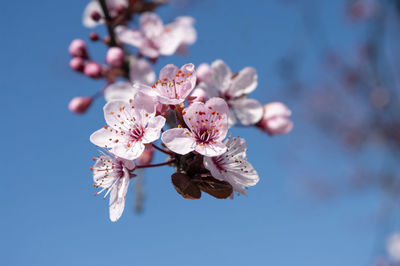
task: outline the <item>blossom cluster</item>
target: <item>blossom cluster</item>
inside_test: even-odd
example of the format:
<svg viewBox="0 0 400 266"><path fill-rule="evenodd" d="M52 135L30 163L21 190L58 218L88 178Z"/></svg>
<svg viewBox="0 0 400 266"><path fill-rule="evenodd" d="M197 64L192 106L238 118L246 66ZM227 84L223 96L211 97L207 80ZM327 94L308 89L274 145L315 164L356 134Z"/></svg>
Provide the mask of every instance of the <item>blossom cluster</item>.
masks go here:
<svg viewBox="0 0 400 266"><path fill-rule="evenodd" d="M216 60L210 65L205 63L196 67L191 63L178 67L170 63L161 69L157 79L152 67L159 57L186 52L189 46L195 42L197 37L193 17L179 17L165 25L157 14L147 10L156 6L144 1L138 1L142 6L132 5L130 1L117 0L97 1L92 0L84 11L83 25L93 27L105 22L110 34L104 38L104 43L109 47L105 59L106 65L102 65L90 58L86 43L81 40L74 40L68 49L71 55L71 68L93 78L103 78L107 84L92 97L77 97L71 101L69 107L72 112L84 113L98 95L104 94L106 102L104 109L105 125L90 135L90 142L103 149L99 156L92 158L96 161L92 168L95 187L100 188L96 195L103 192L105 196L110 195L109 207L110 219L115 222L123 213L126 196L130 180L136 176L136 170L146 168L168 165L175 169L171 177L172 184L179 194L188 199L199 199L203 191L217 198L233 198L234 193L247 194L245 189L258 183L259 175L247 158L246 139L239 137L232 137L228 132L237 124L256 127L271 135L285 134L292 130L293 125L289 117L292 113L284 104L277 102L270 103L264 106L255 99L248 97L258 86L257 70L248 66L237 72L233 72L223 60ZM155 150L166 154L167 158L165 162L157 164L150 164ZM131 17L140 13L137 27L130 29L127 23ZM136 47L137 54L129 53L126 46ZM96 41L99 37L97 33L92 32L89 37Z"/></svg>

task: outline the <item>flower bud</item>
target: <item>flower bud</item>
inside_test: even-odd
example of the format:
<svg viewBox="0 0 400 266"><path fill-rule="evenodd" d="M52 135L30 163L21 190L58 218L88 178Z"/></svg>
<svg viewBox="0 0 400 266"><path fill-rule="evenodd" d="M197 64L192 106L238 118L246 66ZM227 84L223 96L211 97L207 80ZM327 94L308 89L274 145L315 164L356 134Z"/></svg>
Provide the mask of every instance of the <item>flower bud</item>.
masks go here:
<svg viewBox="0 0 400 266"><path fill-rule="evenodd" d="M293 129L293 125L292 121L288 118L291 114L291 112L285 104L278 102L273 102L264 106L264 114L262 119L257 125L259 128L265 131L270 135L281 135L289 133Z"/></svg>
<svg viewBox="0 0 400 266"><path fill-rule="evenodd" d="M81 114L85 113L90 106L92 102L92 98L90 97L74 97L69 103L68 107L70 111L77 114Z"/></svg>
<svg viewBox="0 0 400 266"><path fill-rule="evenodd" d="M93 11L90 16L91 16L92 19L97 22L98 21L101 19L101 16L99 12L97 11Z"/></svg>
<svg viewBox="0 0 400 266"><path fill-rule="evenodd" d="M123 65L124 59L124 52L121 48L117 47L111 47L110 49L109 47L106 57L106 63L110 65L112 67L120 67Z"/></svg>
<svg viewBox="0 0 400 266"><path fill-rule="evenodd" d="M71 55L72 56L77 57L88 58L88 54L87 52L86 45L85 41L84 41L80 39L76 39L72 41L69 47L69 52Z"/></svg>
<svg viewBox="0 0 400 266"><path fill-rule="evenodd" d="M154 152L154 148L150 146L148 147L146 147L142 154L137 160L138 164L143 165L150 164L153 158Z"/></svg>
<svg viewBox="0 0 400 266"><path fill-rule="evenodd" d="M89 35L90 40L94 41L98 41L99 39L99 35L95 32L91 32Z"/></svg>
<svg viewBox="0 0 400 266"><path fill-rule="evenodd" d="M95 78L100 78L102 75L102 67L97 63L93 61L88 61L84 66L84 74L88 76L88 77Z"/></svg>
<svg viewBox="0 0 400 266"><path fill-rule="evenodd" d="M73 57L70 61L70 65L71 69L72 69L79 72L83 72L84 66L84 60L80 57Z"/></svg>

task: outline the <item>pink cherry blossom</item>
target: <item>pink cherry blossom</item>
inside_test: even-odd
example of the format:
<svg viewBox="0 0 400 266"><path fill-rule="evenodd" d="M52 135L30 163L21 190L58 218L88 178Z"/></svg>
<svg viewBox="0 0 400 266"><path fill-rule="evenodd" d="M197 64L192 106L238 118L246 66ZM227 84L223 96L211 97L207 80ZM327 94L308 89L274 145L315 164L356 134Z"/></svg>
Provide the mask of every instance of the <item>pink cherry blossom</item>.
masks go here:
<svg viewBox="0 0 400 266"><path fill-rule="evenodd" d="M193 26L195 22L195 21L192 17L188 16L180 16L182 17L177 17L174 21L166 26L170 28L175 29L179 28L181 33L181 41L177 50L181 53L185 53L187 49L188 46L193 44L197 39L197 33L194 27Z"/></svg>
<svg viewBox="0 0 400 266"><path fill-rule="evenodd" d="M289 117L291 113L290 109L282 103L278 102L273 102L264 106L264 112L262 120L257 124L261 129L266 130L268 134L273 135L281 134L280 135L289 133L293 128L293 124Z"/></svg>
<svg viewBox="0 0 400 266"><path fill-rule="evenodd" d="M103 154L98 157L94 166L93 167L93 178L95 183L94 186L103 188L94 194L96 195L106 191L104 198L110 193L109 210L109 216L111 221L114 222L120 218L124 210L126 195L130 179L130 171L134 170L135 164L133 161L127 160L113 156Z"/></svg>
<svg viewBox="0 0 400 266"><path fill-rule="evenodd" d="M188 26L183 26L183 23L178 23L164 26L162 21L159 16L151 12L146 12L141 15L139 22L140 26L138 30L131 30L125 26L118 26L115 30L118 37L123 43L129 44L138 48L140 53L150 58L157 58L161 55L165 56L174 54L183 41L190 42L191 40L185 39L185 35Z"/></svg>
<svg viewBox="0 0 400 266"><path fill-rule="evenodd" d="M182 113L185 122L188 128L184 128L181 126L165 131L162 135L162 142L171 150L179 154L186 154L192 151L195 151L206 156L216 156L220 155L226 151L226 145L222 142L226 136L228 128L227 118L229 114L229 110L228 106L224 100L220 98L212 98L205 103L196 102L184 109Z"/></svg>
<svg viewBox="0 0 400 266"><path fill-rule="evenodd" d="M98 20L94 20L91 15L95 12L98 13L102 17L104 17L104 15L98 0L91 0L86 7L83 14L82 21L82 22L85 27L92 28L102 23L105 23L103 19ZM120 6L128 7L128 0L106 0L106 3L109 10L111 16L114 17L117 13L117 8Z"/></svg>
<svg viewBox="0 0 400 266"><path fill-rule="evenodd" d="M183 102L193 89L196 83L196 76L194 72L194 64L185 64L179 70L175 65L169 64L162 68L159 75L159 79L156 84L152 86L154 92L158 99L161 103L171 105L175 105Z"/></svg>
<svg viewBox="0 0 400 266"><path fill-rule="evenodd" d="M233 138L229 138L223 142L227 147L227 151L221 155L214 157L204 157L203 161L204 165L210 172L213 177L219 180L227 182L232 185L234 191L247 195L245 187L253 186L257 184L259 180L259 177L256 171L251 164L247 161L246 154L246 141L242 138L237 137Z"/></svg>
<svg viewBox="0 0 400 266"><path fill-rule="evenodd" d="M160 132L165 123L165 118L161 116L155 116L156 112L156 104L153 98L139 91L135 96L133 100L125 101L111 101L104 106L104 113L105 119L108 125L101 129L93 133L90 137L92 143L101 147L106 148L119 157L130 160L136 159L144 152L145 144L150 143L156 140L160 137Z"/></svg>
<svg viewBox="0 0 400 266"><path fill-rule="evenodd" d="M256 100L247 98L248 94L255 90L257 86L257 74L254 68L248 67L242 69L239 73L232 75L230 68L221 60L216 60L211 66L211 79L209 74L205 73L201 73L205 76L204 81L199 84L199 88L203 89L209 97L220 97L226 100L231 110L229 121L230 126L236 124L237 119L244 125L251 125L257 123L262 117L263 112L262 105Z"/></svg>

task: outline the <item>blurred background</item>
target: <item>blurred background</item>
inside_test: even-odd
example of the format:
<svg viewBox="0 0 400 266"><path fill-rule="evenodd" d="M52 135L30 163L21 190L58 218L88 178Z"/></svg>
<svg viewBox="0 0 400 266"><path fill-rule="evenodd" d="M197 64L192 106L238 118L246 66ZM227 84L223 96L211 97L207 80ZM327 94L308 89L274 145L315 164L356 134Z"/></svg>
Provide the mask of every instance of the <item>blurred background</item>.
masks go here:
<svg viewBox="0 0 400 266"><path fill-rule="evenodd" d="M82 27L82 13L88 1L44 1L3 1L0 22L1 43L0 84L3 102L0 106L2 124L1 183L0 255L2 265L287 265L321 266L396 265L396 248L388 253L387 242L400 228L399 213L400 178L398 174L400 149L399 91L400 55L400 1L396 0L244 0L220 1L176 0L158 9L157 13L167 22L182 14L195 17L198 39L186 55L161 58L155 66L156 73L167 63L179 65L189 62L196 64L222 59L236 72L246 66L257 68L259 84L252 97L262 102L282 101L291 108L295 129L286 136L270 137L256 129L233 128L232 133L246 138L248 143L248 158L260 174L260 182L248 191L249 197L240 196L232 200L218 200L204 194L201 200L184 200L173 188L170 179L173 169L169 167L150 169L145 172L143 210L139 214L135 212L134 184L130 186L124 215L116 224L108 220L108 201L94 195L90 168L97 150L89 141L89 135L103 125L103 98L96 101L85 115L78 116L68 112L67 104L75 95L91 95L104 85L104 81L94 81L70 71L67 47L73 38L88 40L89 29ZM90 45L91 56L102 62L106 49L100 42ZM155 163L164 160L163 156L156 156ZM105 34L104 26L95 30Z"/></svg>

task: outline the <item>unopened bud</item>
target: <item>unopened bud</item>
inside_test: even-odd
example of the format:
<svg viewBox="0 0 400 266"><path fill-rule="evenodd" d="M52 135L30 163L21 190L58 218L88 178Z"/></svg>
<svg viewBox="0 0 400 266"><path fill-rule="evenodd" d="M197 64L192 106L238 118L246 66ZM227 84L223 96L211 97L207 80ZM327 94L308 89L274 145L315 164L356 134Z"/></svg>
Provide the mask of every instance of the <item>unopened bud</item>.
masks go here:
<svg viewBox="0 0 400 266"><path fill-rule="evenodd" d="M110 49L109 47L106 57L106 63L110 65L112 67L120 67L123 65L124 59L124 52L121 48L117 47L111 47Z"/></svg>
<svg viewBox="0 0 400 266"><path fill-rule="evenodd" d="M90 16L91 16L92 19L97 22L98 21L101 19L101 16L99 12L97 11L93 11Z"/></svg>
<svg viewBox="0 0 400 266"><path fill-rule="evenodd" d="M256 125L261 129L265 131L270 135L281 135L289 133L293 128L293 124L289 117L291 114L291 112L287 106L282 103L278 102L273 102L264 106L264 114L262 120Z"/></svg>
<svg viewBox="0 0 400 266"><path fill-rule="evenodd" d="M89 35L90 40L94 41L98 41L99 39L99 35L95 32L91 32Z"/></svg>
<svg viewBox="0 0 400 266"><path fill-rule="evenodd" d="M84 66L84 74L92 78L100 78L102 75L102 67L97 63L93 61L88 61Z"/></svg>
<svg viewBox="0 0 400 266"><path fill-rule="evenodd" d="M88 56L86 45L85 41L84 41L80 39L76 39L72 41L69 47L69 52L72 56L77 57L87 58Z"/></svg>
<svg viewBox="0 0 400 266"><path fill-rule="evenodd" d="M72 99L69 104L68 107L70 111L77 114L81 114L85 113L90 106L92 102L92 98L90 97L76 97Z"/></svg>
<svg viewBox="0 0 400 266"><path fill-rule="evenodd" d="M71 69L72 69L79 72L83 72L84 66L84 60L80 57L75 57L70 60L70 65Z"/></svg>

